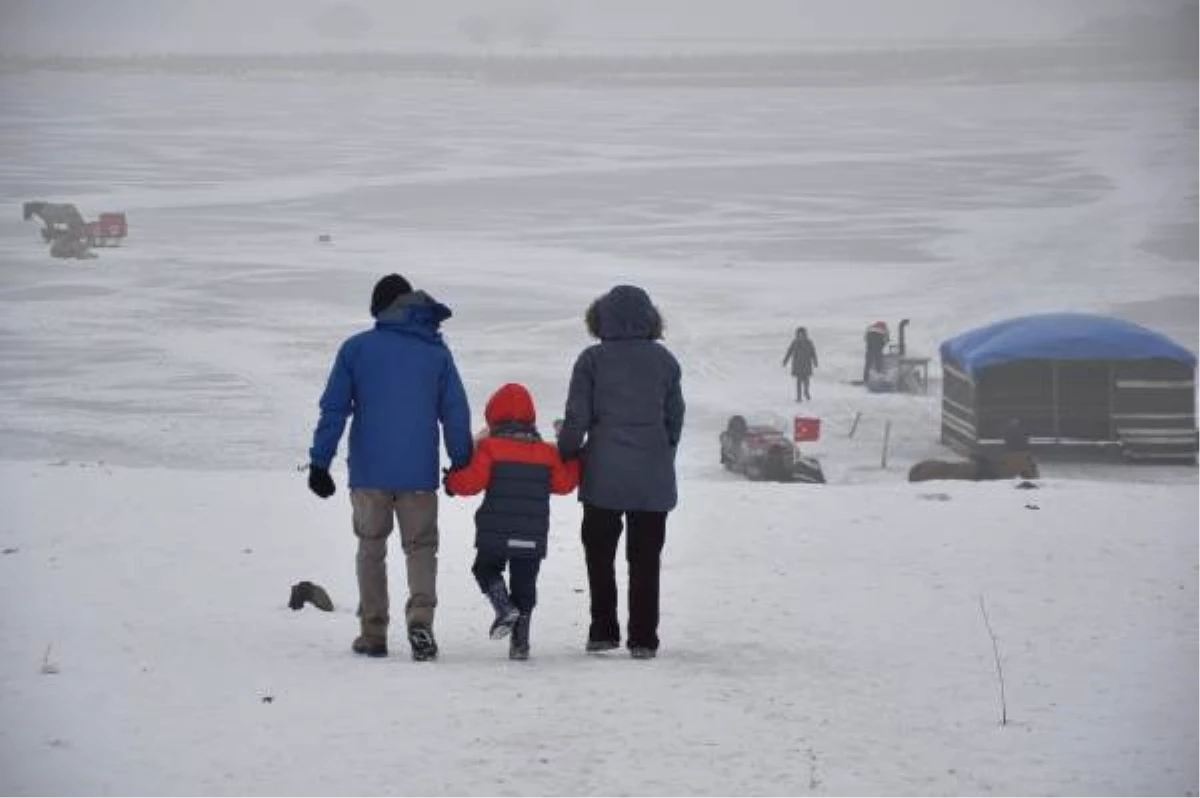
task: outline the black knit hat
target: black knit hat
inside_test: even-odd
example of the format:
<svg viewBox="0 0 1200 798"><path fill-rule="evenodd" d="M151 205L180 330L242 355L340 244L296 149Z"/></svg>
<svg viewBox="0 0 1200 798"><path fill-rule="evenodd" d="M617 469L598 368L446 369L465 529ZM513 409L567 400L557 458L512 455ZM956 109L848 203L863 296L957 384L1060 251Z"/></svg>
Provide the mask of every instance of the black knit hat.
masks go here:
<svg viewBox="0 0 1200 798"><path fill-rule="evenodd" d="M372 294L370 310L372 316L377 316L386 309L400 296L411 293L412 287L404 277L394 273L381 278L374 287Z"/></svg>

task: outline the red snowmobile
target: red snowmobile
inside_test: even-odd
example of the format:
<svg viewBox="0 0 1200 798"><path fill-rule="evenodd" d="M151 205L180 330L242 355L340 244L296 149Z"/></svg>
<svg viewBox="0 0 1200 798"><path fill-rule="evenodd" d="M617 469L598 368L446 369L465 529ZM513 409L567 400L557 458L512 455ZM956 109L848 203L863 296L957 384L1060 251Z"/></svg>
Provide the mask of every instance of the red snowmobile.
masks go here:
<svg viewBox="0 0 1200 798"><path fill-rule="evenodd" d="M793 437L789 438L778 425L766 423L749 423L744 415L735 415L729 419L726 429L720 433L720 462L727 470L741 474L752 481L797 482L824 484L825 480L819 461L800 452L797 441L815 440L819 434L819 420L797 417L794 421Z"/></svg>

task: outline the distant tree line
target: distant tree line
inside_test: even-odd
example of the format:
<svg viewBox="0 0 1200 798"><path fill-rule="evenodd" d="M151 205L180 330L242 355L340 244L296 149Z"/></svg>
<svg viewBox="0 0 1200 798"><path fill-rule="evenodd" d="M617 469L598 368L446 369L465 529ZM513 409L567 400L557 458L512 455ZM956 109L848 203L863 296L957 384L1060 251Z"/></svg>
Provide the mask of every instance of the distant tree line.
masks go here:
<svg viewBox="0 0 1200 798"><path fill-rule="evenodd" d="M724 86L787 85L877 85L927 83L991 83L1057 81L1153 80L1196 76L1197 66L1194 56L1178 49L1135 47L1121 41L1080 39L1063 42L877 49L846 51L776 51L764 52L625 54L373 52L330 52L305 54L61 56L0 56L0 71L50 70L89 72L232 74L351 73L496 82L558 83L661 86L666 85Z"/></svg>

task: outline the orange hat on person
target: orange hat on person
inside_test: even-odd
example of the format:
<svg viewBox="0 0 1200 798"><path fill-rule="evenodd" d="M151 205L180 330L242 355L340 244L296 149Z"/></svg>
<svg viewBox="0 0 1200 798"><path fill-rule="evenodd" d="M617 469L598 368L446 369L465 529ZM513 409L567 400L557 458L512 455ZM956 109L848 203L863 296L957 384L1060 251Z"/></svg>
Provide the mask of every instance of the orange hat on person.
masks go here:
<svg viewBox="0 0 1200 798"><path fill-rule="evenodd" d="M515 383L509 383L500 387L489 400L485 409L485 419L490 427L505 422L517 422L531 424L536 421L536 413L533 401L529 392L523 385Z"/></svg>

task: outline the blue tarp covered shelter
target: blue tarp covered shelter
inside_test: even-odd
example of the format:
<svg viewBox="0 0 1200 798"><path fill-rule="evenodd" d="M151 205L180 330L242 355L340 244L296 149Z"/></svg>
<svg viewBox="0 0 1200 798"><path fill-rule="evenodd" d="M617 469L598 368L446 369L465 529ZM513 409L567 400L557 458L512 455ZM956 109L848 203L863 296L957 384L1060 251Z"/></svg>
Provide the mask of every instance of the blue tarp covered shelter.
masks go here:
<svg viewBox="0 0 1200 798"><path fill-rule="evenodd" d="M940 350L943 367L943 442L965 453L1000 444L1001 432L1012 419L1020 420L1037 448L1108 447L1131 459L1195 462L1197 449L1195 376L1197 355L1164 335L1123 319L1080 313L1050 313L1003 320L964 333L942 343Z"/></svg>
<svg viewBox="0 0 1200 798"><path fill-rule="evenodd" d="M1076 313L1055 313L1028 316L996 322L964 333L943 343L940 349L941 357L958 363L971 375L991 365L1029 359L1062 360L1141 360L1153 358L1172 360L1195 367L1196 355L1162 334L1125 320L1097 315Z"/></svg>

